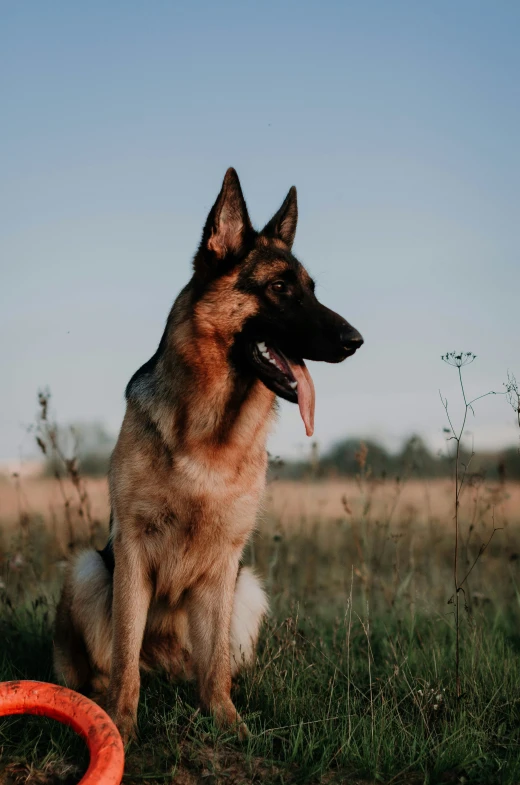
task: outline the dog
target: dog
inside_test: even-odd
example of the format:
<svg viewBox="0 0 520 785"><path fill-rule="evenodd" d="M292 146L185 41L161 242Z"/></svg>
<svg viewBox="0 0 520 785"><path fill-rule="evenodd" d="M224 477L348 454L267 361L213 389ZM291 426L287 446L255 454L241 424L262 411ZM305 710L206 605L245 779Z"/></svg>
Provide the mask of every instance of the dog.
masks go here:
<svg viewBox="0 0 520 785"><path fill-rule="evenodd" d="M253 528L266 481L267 459L266 440L274 419L277 396L298 405L308 437L313 434L315 399L313 381L303 359L336 363L352 355L364 343L360 334L347 321L317 301L313 279L292 253L298 213L296 189L292 187L279 210L260 232L253 230L237 174L230 168L205 224L193 265L193 275L172 306L157 352L132 377L126 389L126 413L109 468L111 515L109 541L103 551L87 550L74 559L68 571L57 610L54 641L54 668L59 681L74 689L89 692L105 705L125 741L135 736L141 669L162 669L170 678L196 678L202 708L213 714L220 727L236 727L241 738L248 733L230 697L231 678L252 660L268 600L255 572L240 565L241 555Z"/></svg>

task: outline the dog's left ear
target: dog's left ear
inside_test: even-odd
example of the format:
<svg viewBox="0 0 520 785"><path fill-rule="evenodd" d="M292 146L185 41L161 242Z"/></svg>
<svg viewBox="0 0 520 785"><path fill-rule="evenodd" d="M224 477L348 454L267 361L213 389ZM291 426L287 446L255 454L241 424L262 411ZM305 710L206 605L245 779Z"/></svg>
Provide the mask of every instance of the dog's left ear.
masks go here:
<svg viewBox="0 0 520 785"><path fill-rule="evenodd" d="M195 262L196 270L202 253L211 266L227 257L233 258L240 257L243 253L248 234L252 232L252 227L238 177L237 173L233 168L229 168L226 173L220 193L208 216L203 232L202 241Z"/></svg>
<svg viewBox="0 0 520 785"><path fill-rule="evenodd" d="M281 207L269 222L268 222L261 233L267 236L280 239L290 248L292 247L296 231L298 213L296 188L292 185Z"/></svg>

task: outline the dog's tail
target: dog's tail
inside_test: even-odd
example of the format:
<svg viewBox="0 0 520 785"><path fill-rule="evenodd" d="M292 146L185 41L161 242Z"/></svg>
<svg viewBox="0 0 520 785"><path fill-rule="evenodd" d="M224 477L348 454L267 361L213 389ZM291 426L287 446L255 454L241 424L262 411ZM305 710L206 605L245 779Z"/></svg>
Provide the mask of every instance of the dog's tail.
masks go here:
<svg viewBox="0 0 520 785"><path fill-rule="evenodd" d="M239 573L235 590L230 636L230 654L232 675L236 674L240 668L251 664L253 660L262 620L268 609L268 603L266 595L258 578L250 568L242 568Z"/></svg>
<svg viewBox="0 0 520 785"><path fill-rule="evenodd" d="M56 616L54 643L54 666L56 675L59 681L74 689L83 688L99 675L109 673L111 653L111 619L112 579L98 551L88 550L79 554L69 567Z"/></svg>

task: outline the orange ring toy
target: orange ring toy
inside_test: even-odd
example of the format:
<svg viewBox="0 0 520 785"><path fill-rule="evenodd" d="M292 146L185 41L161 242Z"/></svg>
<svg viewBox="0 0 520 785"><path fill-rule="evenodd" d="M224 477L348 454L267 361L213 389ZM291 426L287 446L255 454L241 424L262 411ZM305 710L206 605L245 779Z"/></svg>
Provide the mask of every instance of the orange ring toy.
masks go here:
<svg viewBox="0 0 520 785"><path fill-rule="evenodd" d="M86 742L90 755L90 764L79 785L119 785L123 776L124 764L124 748L119 732L110 718L97 704L76 692L70 689L48 683L26 680L0 683L0 716L19 714L41 715L55 719L72 727Z"/></svg>

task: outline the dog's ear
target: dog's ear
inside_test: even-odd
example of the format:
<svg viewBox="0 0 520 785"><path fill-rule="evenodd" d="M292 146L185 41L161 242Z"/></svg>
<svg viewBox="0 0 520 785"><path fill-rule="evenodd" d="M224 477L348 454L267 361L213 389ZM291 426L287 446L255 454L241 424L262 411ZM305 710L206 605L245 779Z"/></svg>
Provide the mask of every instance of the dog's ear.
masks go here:
<svg viewBox="0 0 520 785"><path fill-rule="evenodd" d="M296 188L292 185L281 207L269 222L268 222L261 233L267 236L280 239L290 248L292 247L296 231L298 213Z"/></svg>
<svg viewBox="0 0 520 785"><path fill-rule="evenodd" d="M202 241L194 261L196 271L203 272L202 268L208 265L216 270L215 262L219 262L228 257L232 262L243 255L247 238L253 232L237 173L233 168L229 168L226 172L221 190L214 205L210 211L203 232Z"/></svg>

